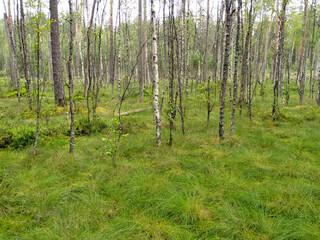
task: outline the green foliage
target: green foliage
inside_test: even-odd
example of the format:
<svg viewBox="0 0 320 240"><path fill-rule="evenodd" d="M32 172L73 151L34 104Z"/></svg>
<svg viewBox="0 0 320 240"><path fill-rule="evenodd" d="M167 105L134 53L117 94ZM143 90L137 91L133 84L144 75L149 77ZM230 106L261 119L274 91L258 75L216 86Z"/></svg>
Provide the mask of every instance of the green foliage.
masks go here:
<svg viewBox="0 0 320 240"><path fill-rule="evenodd" d="M320 181L318 157L320 153L318 132L320 120L320 111L310 106L308 98L305 106L294 106L298 99L297 93L292 88L290 106L281 109L281 119L272 121L271 111L272 97L266 97L264 101L258 96L253 107L253 122L246 117L245 110L243 118L236 118L235 136L227 136L223 142L217 139L218 111L213 111L209 129L205 124L206 112L200 109L191 93L187 102L189 111L186 123L187 137L180 133L179 118L175 121L174 146L170 147L165 144L168 134L168 120L162 118L163 146L156 147L154 139L154 124L151 110L123 116L121 125L116 115L97 117L95 121L89 124L84 113L76 116L78 131L74 156L68 153L69 122L65 118L66 108L55 110L54 106L44 101L44 109L52 113L48 125L42 120L40 135L41 151L36 155L30 155L30 150L21 148L18 152L0 148L1 167L0 172L0 200L2 204L0 223L0 238L5 239L70 239L260 239L320 239L320 230L318 225ZM1 104L9 107L0 107L1 129L14 129L20 122L24 125L15 136L30 136L27 132L35 129L34 115L25 113L20 120L16 101L6 100ZM116 142L120 129L126 135L117 151L116 168L111 163L111 158L117 146ZM141 108L140 103L129 98L124 104L125 111ZM108 109L112 109L112 103L107 101L100 103ZM230 104L227 104L226 115L230 114ZM266 86L268 93L272 86ZM105 148L108 137L110 142ZM206 87L201 85L204 92Z"/></svg>
<svg viewBox="0 0 320 240"><path fill-rule="evenodd" d="M78 119L75 122L75 134L78 135L87 135L96 133L100 132L108 127L108 123L104 120L98 115L95 115L95 119L96 120L88 122L87 116L82 116Z"/></svg>
<svg viewBox="0 0 320 240"><path fill-rule="evenodd" d="M207 104L209 100L208 97L208 91L212 92L211 93L211 97L210 101L212 102L213 97L212 94L213 89L217 87L218 84L211 81L209 87L207 83L200 83L197 89L197 90L199 94L197 94L197 101L199 104L203 103Z"/></svg>
<svg viewBox="0 0 320 240"><path fill-rule="evenodd" d="M144 93L144 97L148 98L148 97L152 96L151 90L150 92L149 90L145 88L143 91Z"/></svg>
<svg viewBox="0 0 320 240"><path fill-rule="evenodd" d="M17 90L12 88L13 89L8 89L7 92L7 97L10 98L17 98L18 94ZM27 92L25 87L21 87L23 88L20 88L20 96L27 96Z"/></svg>
<svg viewBox="0 0 320 240"><path fill-rule="evenodd" d="M13 147L15 149L21 149L29 145L33 144L35 137L35 130L33 126L32 126L26 125L28 126L17 127L4 129L1 125L0 132L0 148L5 148L9 146Z"/></svg>
<svg viewBox="0 0 320 240"><path fill-rule="evenodd" d="M121 123L118 116L115 114L111 125L109 129L109 133L107 137L103 137L102 140L104 143L105 144L104 153L109 156L113 156L118 147L118 140L122 139L121 138Z"/></svg>
<svg viewBox="0 0 320 240"><path fill-rule="evenodd" d="M200 54L197 50L194 54L194 55L189 56L192 57L192 65L194 69L198 69L198 66L200 62L200 66L202 66L204 62L204 55Z"/></svg>
<svg viewBox="0 0 320 240"><path fill-rule="evenodd" d="M86 100L84 97L84 91L82 90L78 90L73 96L73 100L76 101L82 100Z"/></svg>

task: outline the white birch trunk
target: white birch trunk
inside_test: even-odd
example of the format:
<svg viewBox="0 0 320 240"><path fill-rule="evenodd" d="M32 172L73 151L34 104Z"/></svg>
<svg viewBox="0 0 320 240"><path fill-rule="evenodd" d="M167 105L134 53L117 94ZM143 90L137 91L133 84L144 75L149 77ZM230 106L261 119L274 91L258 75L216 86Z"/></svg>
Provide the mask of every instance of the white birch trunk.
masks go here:
<svg viewBox="0 0 320 240"><path fill-rule="evenodd" d="M154 113L156 125L156 141L158 146L162 145L161 144L161 120L159 106L159 82L158 63L157 42L157 36L155 24L156 23L154 5L153 0L151 0L151 9L152 17L151 21L152 29L152 47L151 52L152 50L152 63L154 87Z"/></svg>

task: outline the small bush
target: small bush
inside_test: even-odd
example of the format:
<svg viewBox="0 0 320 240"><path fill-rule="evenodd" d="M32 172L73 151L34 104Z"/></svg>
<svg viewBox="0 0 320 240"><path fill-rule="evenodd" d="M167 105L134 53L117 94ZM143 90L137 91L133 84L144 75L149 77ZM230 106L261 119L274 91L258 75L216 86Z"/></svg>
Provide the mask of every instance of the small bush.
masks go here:
<svg viewBox="0 0 320 240"><path fill-rule="evenodd" d="M96 115L94 121L91 121L89 122L86 116L84 116L79 119L75 121L75 134L78 135L88 135L94 133L100 132L108 127L108 124L99 117L99 115ZM69 134L69 129L68 132Z"/></svg>
<svg viewBox="0 0 320 240"><path fill-rule="evenodd" d="M84 91L80 90L78 91L73 95L73 99L74 101L77 100L85 100L84 95Z"/></svg>
<svg viewBox="0 0 320 240"><path fill-rule="evenodd" d="M31 126L23 126L21 127L15 127L0 129L0 136L1 134L0 141L0 148L5 148L10 146L14 148L15 149L21 149L25 147L34 143L35 137L35 128Z"/></svg>
<svg viewBox="0 0 320 240"><path fill-rule="evenodd" d="M153 94L151 92L146 89L144 89L143 93L144 91L144 97L149 97Z"/></svg>

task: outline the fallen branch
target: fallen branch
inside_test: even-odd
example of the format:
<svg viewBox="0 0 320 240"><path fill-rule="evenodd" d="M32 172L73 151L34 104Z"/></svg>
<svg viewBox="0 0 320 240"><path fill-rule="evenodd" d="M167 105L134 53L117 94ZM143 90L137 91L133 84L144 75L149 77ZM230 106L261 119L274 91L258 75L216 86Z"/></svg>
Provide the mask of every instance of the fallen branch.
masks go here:
<svg viewBox="0 0 320 240"><path fill-rule="evenodd" d="M137 109L135 110L129 111L122 113L121 112L121 116L126 116L132 113L135 113L144 111L149 109L151 108L139 108L141 109Z"/></svg>

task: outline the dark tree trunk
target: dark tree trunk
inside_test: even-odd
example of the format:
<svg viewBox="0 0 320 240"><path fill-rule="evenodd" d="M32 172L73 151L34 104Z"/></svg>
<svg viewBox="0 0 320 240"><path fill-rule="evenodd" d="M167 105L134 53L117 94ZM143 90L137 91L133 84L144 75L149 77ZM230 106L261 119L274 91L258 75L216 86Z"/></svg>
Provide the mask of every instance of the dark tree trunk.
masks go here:
<svg viewBox="0 0 320 240"><path fill-rule="evenodd" d="M181 70L182 66L182 62L183 60L181 59L182 55L181 53L181 49L179 46L179 41L176 26L174 26L176 43L176 53L177 65L176 63L178 74L177 72L178 82L179 101L179 107L178 111L181 117L181 126L183 135L185 135L184 118L183 97L182 92L182 78L181 74L182 72Z"/></svg>
<svg viewBox="0 0 320 240"><path fill-rule="evenodd" d="M304 19L302 36L300 53L299 58L299 62L297 76L297 83L301 84L300 85L300 89L298 90L300 98L300 105L304 104L303 103L304 92L305 82L305 67L306 63L305 42L307 27L307 19L308 11L307 13L308 4L308 0L305 0L304 15Z"/></svg>
<svg viewBox="0 0 320 240"><path fill-rule="evenodd" d="M244 50L243 51L242 61L241 78L242 76L241 82L240 101L240 116L242 116L243 104L245 100L246 91L247 87L248 69L248 63L249 43L251 38L252 30L252 17L253 5L252 0L250 2L249 18L248 23L249 26L246 34Z"/></svg>
<svg viewBox="0 0 320 240"><path fill-rule="evenodd" d="M273 108L272 113L274 121L275 120L279 113L279 106L278 102L279 92L279 84L282 74L282 69L283 63L282 65L283 57L282 57L284 45L285 31L286 12L286 8L288 1L289 0L283 0L282 5L282 7L279 18L279 31L278 44L276 60L275 76L274 87L273 92L274 90L274 97Z"/></svg>
<svg viewBox="0 0 320 240"><path fill-rule="evenodd" d="M166 81L167 75L167 44L166 27L166 18L165 13L166 1L164 1L163 4L163 67L162 92L161 102L160 107L160 111L162 111L164 98L165 94Z"/></svg>
<svg viewBox="0 0 320 240"><path fill-rule="evenodd" d="M237 22L237 32L235 46L235 54L234 67L233 86L233 94L232 107L231 120L230 131L230 135L233 135L234 131L235 119L235 112L237 96L238 80L238 60L240 53L239 38L240 40L240 16L242 5L242 0L238 0Z"/></svg>
<svg viewBox="0 0 320 240"><path fill-rule="evenodd" d="M320 106L320 57L318 60L318 83L317 98L317 108L319 108ZM320 18L319 16L318 27L320 31ZM320 48L320 41L319 39L319 45L318 45Z"/></svg>
<svg viewBox="0 0 320 240"><path fill-rule="evenodd" d="M143 65L144 63L143 58L144 60L144 55L142 50L143 46L142 39L142 0L139 0L139 17L138 21L139 27L139 37L138 35L139 41L139 59L138 72L139 84L140 102L143 102L144 100L144 91L143 93L144 87L144 73L143 75L144 70Z"/></svg>
<svg viewBox="0 0 320 240"><path fill-rule="evenodd" d="M315 0L312 1L311 11L313 11L313 17L312 32L312 36L310 44L311 45L310 48L310 72L309 89L309 98L313 97L313 51L314 43L315 33L316 17L315 2Z"/></svg>
<svg viewBox="0 0 320 240"><path fill-rule="evenodd" d="M33 153L36 154L36 150L37 150L39 136L40 120L41 103L40 100L40 43L40 0L38 0L37 25L37 32L36 39L37 43L36 52L36 72L37 84L36 88L37 112L37 121L36 128L35 141Z"/></svg>
<svg viewBox="0 0 320 240"><path fill-rule="evenodd" d="M115 71L114 62L114 47L113 30L113 0L110 0L110 56L109 63L110 61L109 74L109 80L112 85L112 100L113 98L114 80L114 69Z"/></svg>
<svg viewBox="0 0 320 240"><path fill-rule="evenodd" d="M232 25L233 4L233 0L226 0L226 4L225 9L226 9L225 24L225 42L224 55L223 76L221 84L220 107L220 112L219 131L219 135L220 139L225 139L224 123L225 101L227 85L229 63L230 41L231 36L230 36Z"/></svg>
<svg viewBox="0 0 320 240"><path fill-rule="evenodd" d="M92 11L89 26L87 32L87 45L86 62L86 66L85 71L86 79L88 79L88 84L87 91L89 92L91 91L92 83L92 75L93 77L91 62L91 54L90 50L91 46L91 38L92 28L94 13L96 2L96 0L94 0L92 8ZM90 115L91 111L89 101L90 96L88 94L87 96L87 100L88 118L88 122L90 122ZM92 94L92 98L94 98L94 94Z"/></svg>
<svg viewBox="0 0 320 240"><path fill-rule="evenodd" d="M15 89L17 89L17 82L18 78L17 71L17 64L14 47L14 44L12 36L12 32L10 26L9 17L8 19L6 12L4 15L4 20L6 33L8 46L9 48L10 64L11 78L11 82L10 87L12 87Z"/></svg>
<svg viewBox="0 0 320 240"><path fill-rule="evenodd" d="M51 29L51 38L52 56L53 76L55 101L58 106L64 106L65 102L65 96L63 79L63 75L61 67L61 61L60 42L59 25L57 0L50 0L50 7Z"/></svg>
<svg viewBox="0 0 320 240"><path fill-rule="evenodd" d="M75 135L74 118L73 96L73 73L72 75L73 67L73 40L74 36L73 23L73 15L72 4L72 0L69 0L69 4L70 22L70 33L69 52L68 70L69 82L69 94L70 114L71 118L70 129L70 145L69 152L72 153L74 149L74 139Z"/></svg>
<svg viewBox="0 0 320 240"><path fill-rule="evenodd" d="M265 78L267 63L267 57L269 45L270 34L271 32L273 19L273 15L274 11L272 9L270 17L268 30L266 34L266 36L264 48L264 57L262 70L261 77L261 91L260 93L263 98L264 98L265 95L264 90Z"/></svg>
<svg viewBox="0 0 320 240"><path fill-rule="evenodd" d="M174 121L173 123L176 113L176 100L174 97L174 45L174 30L175 26L174 17L174 0L170 0L169 5L169 28L168 35L169 33L168 44L169 65L169 109L170 107L169 113L170 131L169 142L169 146L172 146L173 140L173 127Z"/></svg>

